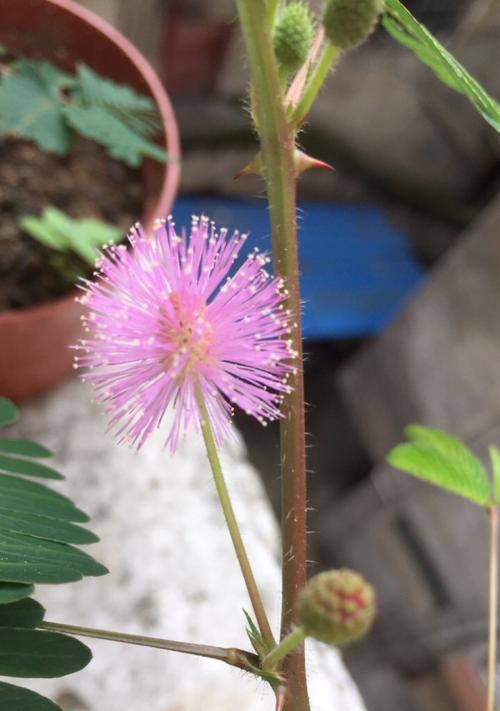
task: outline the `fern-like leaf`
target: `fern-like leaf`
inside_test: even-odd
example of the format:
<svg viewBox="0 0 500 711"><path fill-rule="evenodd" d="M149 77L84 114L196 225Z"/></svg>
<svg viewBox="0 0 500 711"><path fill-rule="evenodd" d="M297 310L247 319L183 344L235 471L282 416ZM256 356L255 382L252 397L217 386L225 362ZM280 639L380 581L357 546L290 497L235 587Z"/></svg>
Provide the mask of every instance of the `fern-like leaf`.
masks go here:
<svg viewBox="0 0 500 711"><path fill-rule="evenodd" d="M122 238L121 230L113 225L102 221L88 218L75 219L54 207L48 206L43 211L41 216L31 215L23 215L18 222L25 232L49 248L59 251L74 251L79 257L90 265L94 264L100 248L107 243L113 241L118 241Z"/></svg>
<svg viewBox="0 0 500 711"><path fill-rule="evenodd" d="M62 111L64 104L60 92L62 88L70 84L71 78L49 62L39 62L21 59L13 68L11 72L4 74L0 82L0 131L10 135L32 140L43 150L61 155L68 152L71 141L71 134L65 121Z"/></svg>
<svg viewBox="0 0 500 711"><path fill-rule="evenodd" d="M420 24L399 0L385 0L386 13L383 18L383 24L388 33L397 41L415 53L418 58L431 69L438 78L449 87L467 98L488 123L500 132L500 103L489 95L461 64L454 57L446 48L442 46L424 26Z"/></svg>
<svg viewBox="0 0 500 711"><path fill-rule="evenodd" d="M140 95L127 85L118 84L97 74L90 67L80 62L77 66L75 88L73 96L84 106L100 106L116 116L131 129L144 137L153 137L158 134L161 128L161 123L155 103L148 96Z"/></svg>
<svg viewBox="0 0 500 711"><path fill-rule="evenodd" d="M388 461L392 466L483 506L487 505L491 499L491 488L486 471L480 462L460 440L440 430L415 425L411 425L405 430L410 442L398 445L388 454Z"/></svg>
<svg viewBox="0 0 500 711"><path fill-rule="evenodd" d="M111 157L121 160L132 167L137 167L142 163L142 159L146 157L165 163L168 157L165 151L133 130L117 116L100 106L83 106L75 104L64 107L64 114L69 124L79 133L105 146Z"/></svg>
<svg viewBox="0 0 500 711"><path fill-rule="evenodd" d="M58 472L38 463L37 459L52 456L48 449L30 440L2 438L0 444L0 587L0 675L17 677L59 677L79 670L87 665L91 658L90 650L82 642L63 634L36 629L43 626L44 608L29 596L34 592L33 583L61 583L80 580L83 576L103 575L107 570L90 556L71 544L89 543L98 540L94 534L73 522L85 522L89 518L66 497L41 484L28 481L22 476L63 478ZM49 700L27 689L0 682L0 710L22 709L26 711L61 711L60 707ZM0 424L8 425L18 418L17 408L7 399L0 397Z"/></svg>

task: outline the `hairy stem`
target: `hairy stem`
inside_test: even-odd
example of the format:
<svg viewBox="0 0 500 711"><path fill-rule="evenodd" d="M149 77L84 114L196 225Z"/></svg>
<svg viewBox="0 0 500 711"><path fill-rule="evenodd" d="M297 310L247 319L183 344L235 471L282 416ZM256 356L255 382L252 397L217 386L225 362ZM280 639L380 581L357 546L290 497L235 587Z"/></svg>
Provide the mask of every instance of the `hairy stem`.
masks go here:
<svg viewBox="0 0 500 711"><path fill-rule="evenodd" d="M488 651L487 697L486 707L486 711L494 711L495 707L496 663L497 637L497 618L498 596L498 512L496 506L493 505L488 508L490 524L489 567L489 628Z"/></svg>
<svg viewBox="0 0 500 711"><path fill-rule="evenodd" d="M47 621L43 621L38 627L50 631L60 632L80 636L155 648L214 659L247 670L258 666L259 662L257 655L246 651L234 648L226 648L182 642L165 639L92 628Z"/></svg>
<svg viewBox="0 0 500 711"><path fill-rule="evenodd" d="M286 279L289 295L287 307L292 311L294 326L291 336L295 359L296 371L291 380L292 392L285 397L281 427L282 522L283 567L282 638L295 623L298 594L306 582L306 487L304 405L300 311L299 276L296 231L296 183L293 159L295 132L288 124L281 95L278 70L274 56L271 38L266 20L266 5L263 0L236 0L250 65L252 83L253 111L257 120L270 213L274 263L277 273ZM309 711L305 666L303 651L299 649L296 654L288 656L282 669L287 681L287 711Z"/></svg>
<svg viewBox="0 0 500 711"><path fill-rule="evenodd" d="M261 634L269 645L274 645L275 641L244 545L224 477L210 423L209 417L203 397L198 388L196 389L196 398L201 417L201 428L219 499L242 573Z"/></svg>
<svg viewBox="0 0 500 711"><path fill-rule="evenodd" d="M292 652L296 650L304 641L306 636L303 627L300 626L295 628L281 640L280 644L278 645L267 654L262 661L261 668L266 671L270 671L276 668L276 666Z"/></svg>

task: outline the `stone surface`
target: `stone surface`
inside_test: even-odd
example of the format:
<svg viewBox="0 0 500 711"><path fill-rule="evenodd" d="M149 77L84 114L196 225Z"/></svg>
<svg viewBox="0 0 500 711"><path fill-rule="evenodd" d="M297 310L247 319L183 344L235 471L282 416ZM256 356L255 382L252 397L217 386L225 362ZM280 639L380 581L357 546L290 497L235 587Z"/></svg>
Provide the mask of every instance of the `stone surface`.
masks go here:
<svg viewBox="0 0 500 711"><path fill-rule="evenodd" d="M356 356L341 375L341 384L351 412L357 423L364 442L375 462L384 458L389 448L401 440L404 425L414 421L448 430L472 443L498 422L498 404L500 400L500 361L498 357L500 338L500 320L497 315L500 299L500 251L498 247L498 234L500 227L500 197L488 209L430 274L428 281L379 340Z"/></svg>
<svg viewBox="0 0 500 711"><path fill-rule="evenodd" d="M110 575L71 585L37 589L38 597L47 607L47 618L51 620L216 645L249 647L245 638L242 608L250 608L219 508L199 435L191 434L173 458L163 450L161 435L154 436L138 454L114 443L105 432L105 420L99 408L90 402L90 393L79 382L70 382L51 396L24 408L20 431L57 451L57 464L68 480L57 489L64 490L92 515L91 525L102 541L88 550L111 569ZM60 680L29 682L32 688L58 696L74 711L122 711L123 707L152 711L220 711L272 711L275 703L263 684L219 662L138 647L88 640L95 659L83 672ZM248 464L241 441L237 438L225 448L222 457L241 527L272 622L277 625L279 599L278 530L255 470ZM336 707L346 711L364 711L363 703L335 650L314 643L307 648L313 711L328 711Z"/></svg>

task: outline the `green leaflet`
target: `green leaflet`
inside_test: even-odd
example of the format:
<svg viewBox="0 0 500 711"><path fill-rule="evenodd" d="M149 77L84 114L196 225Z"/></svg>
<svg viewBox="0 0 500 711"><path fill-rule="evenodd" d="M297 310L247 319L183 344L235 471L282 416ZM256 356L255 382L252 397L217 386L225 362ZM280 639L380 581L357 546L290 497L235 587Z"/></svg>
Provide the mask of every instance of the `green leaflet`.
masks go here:
<svg viewBox="0 0 500 711"><path fill-rule="evenodd" d="M9 604L0 604L0 627L35 628L39 626L43 620L45 612L44 607L36 601L30 598L26 598Z"/></svg>
<svg viewBox="0 0 500 711"><path fill-rule="evenodd" d="M53 456L52 452L43 446L30 440L20 439L0 439L0 452L6 454L15 454L27 457L33 457L44 458Z"/></svg>
<svg viewBox="0 0 500 711"><path fill-rule="evenodd" d="M74 506L71 501L62 495L46 487L24 479L17 479L11 475L0 474L0 506L15 511L24 511L75 522L86 522L90 519L84 512Z"/></svg>
<svg viewBox="0 0 500 711"><path fill-rule="evenodd" d="M80 579L84 576L99 576L107 573L107 569L90 556L79 549L66 544L34 537L4 530L0 530L0 580L31 583L42 582L66 582ZM61 579L53 579L57 575ZM40 579L47 576L48 580Z"/></svg>
<svg viewBox="0 0 500 711"><path fill-rule="evenodd" d="M397 41L415 53L418 58L431 69L438 78L450 88L466 97L489 124L500 132L500 103L490 96L457 60L432 35L425 27L418 22L399 0L385 0L386 13L383 17L383 25L389 34Z"/></svg>
<svg viewBox="0 0 500 711"><path fill-rule="evenodd" d="M44 515L10 510L3 505L0 509L0 531L5 530L24 534L54 541L73 544L87 544L97 542L98 538L94 533L73 523ZM5 503L0 500L0 504Z"/></svg>
<svg viewBox="0 0 500 711"><path fill-rule="evenodd" d="M63 711L59 706L34 691L3 682L0 682L0 711Z"/></svg>
<svg viewBox="0 0 500 711"><path fill-rule="evenodd" d="M6 676L34 678L48 678L59 677L79 671L89 663L92 656L90 650L82 643L74 638L55 632L18 628L0 628L0 674Z"/></svg>
<svg viewBox="0 0 500 711"><path fill-rule="evenodd" d="M8 582L0 582L0 604L5 604L19 600L28 597L33 593L34 589L33 585L29 584L14 583Z"/></svg>
<svg viewBox="0 0 500 711"><path fill-rule="evenodd" d="M16 422L19 416L19 412L16 406L11 401L4 397L0 397L0 426L5 426Z"/></svg>
<svg viewBox="0 0 500 711"><path fill-rule="evenodd" d="M487 474L481 463L460 440L440 430L411 424L405 431L411 442L398 445L388 455L388 462L393 466L426 481L465 498L481 506L487 505L491 499L491 489Z"/></svg>
<svg viewBox="0 0 500 711"><path fill-rule="evenodd" d="M20 474L28 476L60 480L64 478L62 475L52 468L27 459L16 458L8 456L0 455L0 471Z"/></svg>

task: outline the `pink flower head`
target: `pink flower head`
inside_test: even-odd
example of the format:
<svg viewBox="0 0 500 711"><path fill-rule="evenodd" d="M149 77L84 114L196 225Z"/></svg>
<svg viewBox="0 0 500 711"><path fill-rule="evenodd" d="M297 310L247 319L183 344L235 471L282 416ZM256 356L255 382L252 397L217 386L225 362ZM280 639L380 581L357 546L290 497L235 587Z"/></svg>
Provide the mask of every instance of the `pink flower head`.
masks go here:
<svg viewBox="0 0 500 711"><path fill-rule="evenodd" d="M94 386L97 400L106 404L111 416L110 425L120 440L140 447L152 431L158 427L168 406L173 405L175 413L166 441L172 451L176 448L180 436L192 422L199 423L200 415L195 392L202 394L216 440L220 442L227 436L234 403L263 423L278 417L283 393L289 392L288 375L292 370L289 312L284 309L285 294L282 280L271 277L264 269L270 258L256 251L250 254L232 276L227 276L247 236L236 232L230 237L224 228L218 232L206 217L193 217L190 235L177 235L172 220L158 222L150 239L138 225L128 235L132 248L112 245L101 258L97 282L84 281L85 294L80 300L90 311L83 319L89 336L76 347L84 354L76 359L76 367L86 368L85 378Z"/></svg>

